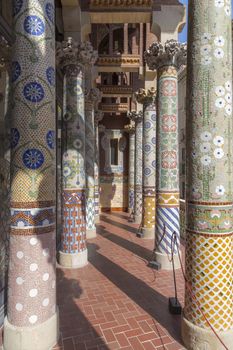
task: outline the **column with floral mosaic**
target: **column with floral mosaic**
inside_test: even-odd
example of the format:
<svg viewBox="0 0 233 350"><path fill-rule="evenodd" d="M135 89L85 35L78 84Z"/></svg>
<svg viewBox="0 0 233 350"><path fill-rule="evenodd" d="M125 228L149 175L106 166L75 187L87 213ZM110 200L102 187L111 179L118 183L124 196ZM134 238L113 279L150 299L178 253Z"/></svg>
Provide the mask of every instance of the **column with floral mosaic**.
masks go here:
<svg viewBox="0 0 233 350"><path fill-rule="evenodd" d="M133 111L129 113L128 112L128 117L133 121L135 122L135 182L134 180L135 191L134 204L133 219L135 223L141 224L142 214L142 172L143 174L142 167L142 150L143 128L143 114L140 110L140 112Z"/></svg>
<svg viewBox="0 0 233 350"><path fill-rule="evenodd" d="M156 106L155 102L156 96L156 92L155 87L147 90L141 89L136 93L137 102L143 104L143 142L142 146L143 152L143 187L142 192L143 198L142 203L143 201L142 220L142 226L140 229L143 238L148 239L153 239L155 236L155 220L156 188L155 189L156 181Z"/></svg>
<svg viewBox="0 0 233 350"><path fill-rule="evenodd" d="M100 219L100 192L99 173L99 123L103 118L104 113L100 110L96 110L95 113L94 119L95 125L95 166L94 170L95 174L95 223L99 223Z"/></svg>
<svg viewBox="0 0 233 350"><path fill-rule="evenodd" d="M96 237L95 216L95 154L95 139L94 120L95 108L100 100L101 96L100 90L96 88L91 88L89 92L85 95L85 117L86 139L86 171L87 189L86 210L87 232L87 238L92 238Z"/></svg>
<svg viewBox="0 0 233 350"><path fill-rule="evenodd" d="M132 123L125 126L125 130L129 133L129 165L128 184L128 211L130 215L133 213L134 205L134 193L135 187L134 189L135 173L135 126L133 122L130 122Z"/></svg>
<svg viewBox="0 0 233 350"><path fill-rule="evenodd" d="M55 185L55 37L54 14L54 1L37 0L19 1L14 0L13 5L14 27L15 38L12 63L12 95L11 148L11 218L8 286L8 297L7 316L4 323L4 350L17 350L46 349L51 348L56 344L58 336L58 321L56 303L56 268Z"/></svg>
<svg viewBox="0 0 233 350"><path fill-rule="evenodd" d="M179 170L178 151L179 147L178 134L178 101L177 70L181 65L185 63L186 55L186 46L174 40L168 40L164 46L159 43L153 43L145 53L146 62L151 70L157 69L158 81L158 119L157 144L156 197L156 221L155 244L155 258L157 262L161 264L161 268L166 269L172 269L171 257L172 251L172 235L176 231L178 249L174 246L174 263L176 268L180 267L178 256L178 252L180 241L179 190Z"/></svg>
<svg viewBox="0 0 233 350"><path fill-rule="evenodd" d="M85 66L96 60L96 53L89 42L79 44L73 41L71 37L63 43L57 48L57 57L64 72L64 90L65 94L64 103L63 131L62 140L62 184L63 188L62 192L63 200L63 227L61 247L59 254L59 263L63 266L71 268L76 268L81 267L87 264L86 229L86 184L85 161L85 125L84 78Z"/></svg>
<svg viewBox="0 0 233 350"><path fill-rule="evenodd" d="M232 37L231 14L231 2L222 0L198 1L191 0L189 4L189 17L190 21L189 38L187 89L189 122L187 128L187 152L190 156L187 160L187 182L186 199L187 203L186 248L186 272L187 282L185 296L185 304L182 325L182 335L184 342L188 349L233 349L233 244L233 192L232 155L233 139L232 116ZM212 329L218 334L225 347L219 341Z"/></svg>

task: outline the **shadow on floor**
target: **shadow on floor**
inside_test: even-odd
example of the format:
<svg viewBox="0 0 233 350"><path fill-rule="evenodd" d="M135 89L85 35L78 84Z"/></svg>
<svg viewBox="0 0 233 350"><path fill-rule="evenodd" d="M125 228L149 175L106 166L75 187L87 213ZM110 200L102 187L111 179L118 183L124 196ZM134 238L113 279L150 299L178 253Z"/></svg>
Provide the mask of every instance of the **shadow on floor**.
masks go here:
<svg viewBox="0 0 233 350"><path fill-rule="evenodd" d="M78 282L75 278L75 269L74 272L74 278L67 278L61 268L57 268L57 303L59 308L60 318L60 337L59 344L53 350L76 350L90 348L97 348L103 350L109 350L109 348L106 344L103 339L96 331L76 304L75 300L80 298L83 292Z"/></svg>
<svg viewBox="0 0 233 350"><path fill-rule="evenodd" d="M124 248L136 255L148 261L151 259L152 255L152 251L137 244L133 242L115 234L107 230L106 230L105 226L101 225L97 225L97 232L99 235Z"/></svg>
<svg viewBox="0 0 233 350"><path fill-rule="evenodd" d="M117 217L126 221L127 222L129 218L129 214L125 212L125 215L122 214L118 212L111 212L110 215L113 216Z"/></svg>
<svg viewBox="0 0 233 350"><path fill-rule="evenodd" d="M116 221L110 219L106 216L102 214L101 215L100 217L101 221L102 221L118 227L125 230L130 232L136 235L138 231L138 227L135 227L135 228L128 225L126 225Z"/></svg>
<svg viewBox="0 0 233 350"><path fill-rule="evenodd" d="M93 243L89 243L88 246L89 256L89 260L93 266L107 278L132 300L155 320L165 328L176 341L181 342L180 325L181 316L177 315L175 316L168 313L168 299L156 291L141 280L131 274L104 256L98 252L99 246Z"/></svg>

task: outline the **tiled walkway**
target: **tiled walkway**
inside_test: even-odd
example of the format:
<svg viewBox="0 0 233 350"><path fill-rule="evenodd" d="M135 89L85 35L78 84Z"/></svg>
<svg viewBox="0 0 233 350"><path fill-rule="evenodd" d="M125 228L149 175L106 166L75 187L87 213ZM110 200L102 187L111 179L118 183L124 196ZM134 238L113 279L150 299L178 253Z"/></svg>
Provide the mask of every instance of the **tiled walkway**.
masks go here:
<svg viewBox="0 0 233 350"><path fill-rule="evenodd" d="M128 214L115 212L111 214L101 214L101 222L98 226L98 237L88 242L89 265L81 269L72 270L57 268L57 278L58 302L60 313L60 327L61 335L60 344L54 349L75 350L92 350L117 349L150 350L154 349L165 350L174 350L183 349L180 336L180 316L171 316L168 311L168 297L174 295L173 280L172 273L163 271L158 272L147 267L147 261L150 257L153 246L153 241L148 241L135 237L136 226L128 222ZM180 270L177 274L179 300L183 305L184 285Z"/></svg>

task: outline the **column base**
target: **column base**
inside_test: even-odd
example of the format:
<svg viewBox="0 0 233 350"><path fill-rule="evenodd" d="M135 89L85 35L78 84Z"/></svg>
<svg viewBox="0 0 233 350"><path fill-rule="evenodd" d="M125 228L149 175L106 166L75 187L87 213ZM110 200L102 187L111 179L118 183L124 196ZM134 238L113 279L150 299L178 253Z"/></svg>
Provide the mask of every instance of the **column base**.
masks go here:
<svg viewBox="0 0 233 350"><path fill-rule="evenodd" d="M82 252L73 254L71 253L65 253L61 251L59 251L59 263L62 267L69 268L73 268L71 269L77 268L81 268L88 264L88 256L87 249L83 251Z"/></svg>
<svg viewBox="0 0 233 350"><path fill-rule="evenodd" d="M161 269L168 270L172 270L173 268L172 262L170 261L171 259L171 254L166 255L168 254L157 252L156 250L155 255L155 261L159 263L161 265ZM175 269L179 269L181 268L179 259L178 255L175 255L174 253L174 265ZM181 257L181 253L180 251L180 255Z"/></svg>
<svg viewBox="0 0 233 350"><path fill-rule="evenodd" d="M203 328L196 326L189 321L183 316L182 321L182 326L181 331L182 335L182 339L187 350L197 350L201 349L218 350L223 350L225 349L220 342L212 330ZM233 341L232 343L233 335L233 329L227 331L217 332L223 342L226 346L228 350L233 350Z"/></svg>
<svg viewBox="0 0 233 350"><path fill-rule="evenodd" d="M99 224L100 222L100 217L101 216L97 215L95 217L95 224Z"/></svg>
<svg viewBox="0 0 233 350"><path fill-rule="evenodd" d="M86 239L92 239L97 237L96 232L96 228L91 230L86 230Z"/></svg>
<svg viewBox="0 0 233 350"><path fill-rule="evenodd" d="M134 216L133 218L133 222L136 224L141 224L142 219L141 216Z"/></svg>
<svg viewBox="0 0 233 350"><path fill-rule="evenodd" d="M147 239L154 239L155 237L155 229L153 228L145 228L143 227L141 228L142 238Z"/></svg>
<svg viewBox="0 0 233 350"><path fill-rule="evenodd" d="M58 307L56 313L50 319L43 323L37 326L31 327L18 327L11 325L6 316L4 323L4 338L3 349L6 350L49 350L53 348L58 342L59 338L59 314Z"/></svg>

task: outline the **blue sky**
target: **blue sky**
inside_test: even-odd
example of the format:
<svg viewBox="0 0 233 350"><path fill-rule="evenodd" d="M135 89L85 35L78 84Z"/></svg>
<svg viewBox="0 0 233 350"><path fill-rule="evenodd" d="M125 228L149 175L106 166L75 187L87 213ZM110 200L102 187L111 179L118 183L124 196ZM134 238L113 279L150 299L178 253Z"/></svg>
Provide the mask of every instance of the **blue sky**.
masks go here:
<svg viewBox="0 0 233 350"><path fill-rule="evenodd" d="M182 33L179 34L179 39L182 43L183 42L187 41L187 23L182 32ZM180 2L186 5L186 8L188 4L188 0L180 0ZM233 0L232 1L232 8L233 6ZM202 0L196 0L199 1L204 1Z"/></svg>

